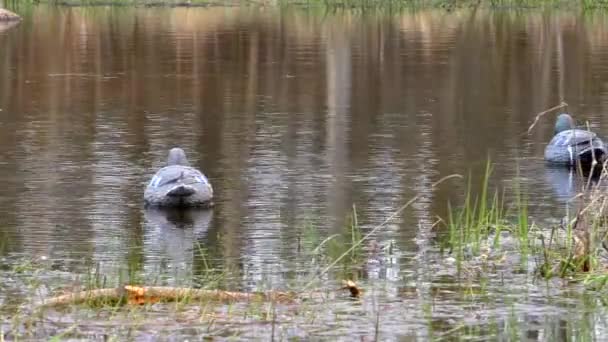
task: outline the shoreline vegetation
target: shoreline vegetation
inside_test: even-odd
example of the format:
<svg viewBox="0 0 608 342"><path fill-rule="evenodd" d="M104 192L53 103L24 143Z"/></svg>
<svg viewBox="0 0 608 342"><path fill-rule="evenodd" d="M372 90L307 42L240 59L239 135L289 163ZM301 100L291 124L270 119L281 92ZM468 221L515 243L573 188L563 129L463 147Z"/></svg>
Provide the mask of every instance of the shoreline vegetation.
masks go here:
<svg viewBox="0 0 608 342"><path fill-rule="evenodd" d="M516 9L514 10L537 9L597 9L608 8L608 2L597 0L570 1L560 0L28 0L24 1L10 0L0 0L0 8L5 7L12 8L24 5L31 5L42 4L62 6L126 6L149 7L200 7L223 6L278 6L315 7L357 9L404 9L427 8L440 8L448 11L463 8Z"/></svg>
<svg viewBox="0 0 608 342"><path fill-rule="evenodd" d="M315 317L325 312L338 312L346 300L357 305L366 301L366 293L373 298L380 279L368 279L360 272L371 259L386 264L399 255L398 247L375 240L391 221L396 219L420 198L414 196L384 220L371 228L360 226L355 205L340 231L326 237L316 225L305 226L298 238L297 257L306 267L299 270L289 286L255 291L242 291L226 284L238 271L207 266L207 252L199 245L199 252L206 269L199 283L205 285L200 288L186 278L175 280L187 286L170 286L145 279L144 269L127 260L118 274L104 273L98 265L92 265L85 274L68 272L60 283L45 281L52 272L43 262L28 260L11 264L0 262L0 275L14 279L24 297L0 311L0 317L11 317L11 326L4 326L7 338L24 339L46 336L48 327L37 327L32 320L41 319L56 325L68 315L69 326L51 330L58 336L90 337L93 331L85 322L87 317L104 318L106 326L117 326L113 340L123 340L120 328L136 316L138 329L151 329L159 322L155 312L164 312L179 325L186 314L194 312L195 316L187 320L205 328L209 336L219 335L226 329L234 329L248 316L249 323L260 327L306 324L308 316L297 312L306 312ZM491 298L492 282L502 278L522 286L539 282L557 288L565 286L573 292L586 293L589 298L599 298L607 293L608 275L604 258L607 232L606 213L608 198L598 184L608 176L605 162L597 178L591 177L574 198L580 199L574 210L553 227L536 223L527 206L528 202L526 189L519 184L507 186L490 186L493 163L489 159L481 177L449 175L433 183L432 188L449 186L452 181L465 182L464 202L450 207L447 216L438 217L432 228L440 248L435 259L448 269L463 296L470 296L476 302L485 296ZM428 336L463 336L463 322L454 328L444 331L430 331ZM592 330L574 329L571 336L592 336ZM373 333L378 334L382 320L378 311ZM354 281L361 282L364 287L359 288ZM268 336L276 336L273 328ZM472 290L480 292L472 297ZM342 287L336 286L342 278ZM521 332L512 331L518 337Z"/></svg>
<svg viewBox="0 0 608 342"><path fill-rule="evenodd" d="M53 323L68 315L74 324L52 331L62 336L90 336L92 329L78 319L103 316L109 326L126 324L124 315L136 317L140 328L153 327L159 320L153 313L160 311L179 322L189 311L196 314L192 321L204 326L210 336L219 335L223 329L233 328L246 317L250 317L250 324L265 326L278 322L282 325L297 324L308 317L284 308L292 307L319 317L324 310L338 311L347 298L353 303L364 303L367 295L379 280L360 278L366 288L360 288L352 281L368 261L377 257L387 262L398 254L390 244L380 248L366 246L390 222L416 202L418 198L413 197L382 222L370 229L359 226L355 205L341 232L324 238L317 226L308 226L298 238L298 251L310 269L300 270L294 284L286 289L271 288L267 291L241 292L235 289L222 290L224 281L232 277L230 270L208 269L209 277L202 288L187 287L170 287L144 281L143 275L131 274L124 278L118 274L102 274L97 265L86 273L67 276L63 284L53 284L40 281L39 277L49 272L43 264L33 261L0 267L1 274L21 281L21 289L30 294L11 310L0 311L0 317L10 314L12 324L4 333L8 338L25 339L43 336L49 332L35 325L32 320L41 319ZM473 191L475 181L471 177L447 176L434 183L433 187L450 186L448 180L461 180L467 184L464 203L453 207L447 217L441 218L433 225L441 248L439 254L448 268L455 269L454 277L463 295L471 295L471 290L480 291L473 299L491 295L490 283L499 277L530 284L539 280L548 284L568 284L570 290L589 291L587 296L599 298L605 294L608 274L601 256L606 235L605 213L608 200L601 189L590 180L576 197L582 200L575 213L554 227L538 226L528 212L526 191L516 184L512 187L491 187L489 181L493 170L492 163L488 160L479 191ZM429 336L461 336L463 324L446 331L429 332ZM571 332L576 337L593 335L591 330L576 329ZM379 332L380 319L379 312L376 317L375 334ZM514 192L515 198L507 201L504 192ZM604 163L600 179L607 177L608 173ZM45 296L39 296L40 287L47 288ZM180 283L189 284L189 279L181 279ZM123 269L138 269L124 264ZM342 287L335 286L342 277ZM527 274L525 278L518 278L517 274ZM121 340L122 336L116 335L114 340ZM58 309L62 316L55 316ZM274 328L269 335L275 336Z"/></svg>

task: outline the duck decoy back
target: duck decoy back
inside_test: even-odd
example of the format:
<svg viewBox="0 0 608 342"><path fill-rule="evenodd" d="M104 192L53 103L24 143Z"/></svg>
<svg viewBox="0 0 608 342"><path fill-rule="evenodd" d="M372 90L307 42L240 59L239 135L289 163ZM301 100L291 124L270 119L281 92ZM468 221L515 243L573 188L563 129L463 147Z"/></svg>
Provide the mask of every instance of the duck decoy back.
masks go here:
<svg viewBox="0 0 608 342"><path fill-rule="evenodd" d="M550 163L555 164L561 164L571 166L581 163L583 165L590 165L594 160L601 163L606 156L607 149L602 140L594 133L586 129L575 128L574 121L569 114L563 113L558 116L555 126L554 136L545 149L545 160Z"/></svg>
<svg viewBox="0 0 608 342"><path fill-rule="evenodd" d="M167 207L208 207L212 206L213 191L212 187L207 178L202 172L190 166L185 153L181 148L172 148L169 152L167 160L167 165L156 172L146 187L144 194L144 201L146 206Z"/></svg>

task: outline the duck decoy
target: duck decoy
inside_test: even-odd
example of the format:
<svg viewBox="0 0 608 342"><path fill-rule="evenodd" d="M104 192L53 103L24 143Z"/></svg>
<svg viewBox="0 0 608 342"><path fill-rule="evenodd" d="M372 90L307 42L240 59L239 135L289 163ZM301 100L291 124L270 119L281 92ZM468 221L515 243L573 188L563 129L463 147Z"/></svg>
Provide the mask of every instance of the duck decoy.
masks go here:
<svg viewBox="0 0 608 342"><path fill-rule="evenodd" d="M555 164L561 164L570 166L574 166L578 163L584 166L590 166L594 160L600 163L605 159L607 150L602 140L594 133L586 129L575 128L573 119L569 114L563 113L557 117L555 128L555 135L545 149L545 160L550 163Z"/></svg>
<svg viewBox="0 0 608 342"><path fill-rule="evenodd" d="M0 22L19 21L21 20L21 17L15 13L12 12L6 9L0 7Z"/></svg>
<svg viewBox="0 0 608 342"><path fill-rule="evenodd" d="M163 207L209 207L213 205L213 189L206 176L201 172L195 168L190 166L185 153L181 148L172 148L169 152L166 166L157 171L148 184L144 193L144 201L146 206Z"/></svg>

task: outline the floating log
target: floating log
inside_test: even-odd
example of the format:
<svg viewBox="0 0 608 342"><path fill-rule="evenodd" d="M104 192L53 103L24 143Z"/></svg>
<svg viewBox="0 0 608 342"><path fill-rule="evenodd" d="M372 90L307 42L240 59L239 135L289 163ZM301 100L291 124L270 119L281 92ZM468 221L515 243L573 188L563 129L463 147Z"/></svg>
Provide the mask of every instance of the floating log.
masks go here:
<svg viewBox="0 0 608 342"><path fill-rule="evenodd" d="M314 297L312 294L299 295L293 292L270 291L266 292L236 292L217 290L209 290L174 287L143 287L126 285L122 287L116 288L97 289L72 293L51 298L43 301L39 306L46 307L73 304L79 304L91 301L105 301L109 302L114 301L118 302L125 301L129 304L139 305L155 303L161 301L198 300L209 300L225 302L238 302L261 301L284 303L291 303L299 299ZM344 285L341 289L349 290L351 297L359 297L362 292L353 281L345 281Z"/></svg>
<svg viewBox="0 0 608 342"><path fill-rule="evenodd" d="M51 298L42 302L42 306L51 306L71 304L78 304L90 301L116 301L125 300L129 304L144 304L162 301L195 300L212 300L225 302L250 301L264 301L289 302L295 299L295 294L287 292L254 292L250 293L225 291L219 290L208 290L187 288L171 287L141 287L128 285L118 288L110 288L76 292Z"/></svg>

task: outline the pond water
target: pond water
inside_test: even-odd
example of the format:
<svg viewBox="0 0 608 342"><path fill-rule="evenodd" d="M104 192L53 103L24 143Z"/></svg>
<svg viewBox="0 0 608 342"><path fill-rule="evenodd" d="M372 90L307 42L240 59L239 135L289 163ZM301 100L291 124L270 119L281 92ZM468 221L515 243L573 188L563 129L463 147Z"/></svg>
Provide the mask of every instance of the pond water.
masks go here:
<svg viewBox="0 0 608 342"><path fill-rule="evenodd" d="M359 226L365 234L416 195L414 204L376 233L365 249L390 246L392 255L379 261L369 260L357 275L371 295L364 303L338 302L331 314L320 314L324 322L281 329L283 338L374 339L377 312L382 312L379 328L380 339L419 340L465 332L462 336L507 339L554 340L568 337L582 323L597 338L607 328L603 306L589 311L585 293L561 286L551 287L526 273L488 279L482 299L459 289L463 286L443 262L434 225L438 217L447 217L448 201L461 204L466 183L452 178L433 189L432 184L447 175L472 173L479 180L488 160L493 161L492 187L511 189L518 183L528 196L530 221L549 227L565 215L568 199L576 193L580 180L566 170L550 168L543 161L543 150L553 133L554 113L544 115L529 135L527 131L537 113L565 101L580 123L587 120L598 133L608 132L608 42L606 17L600 13L424 10L400 13L262 8L15 7L25 18L19 25L0 32L0 253L5 263L23 258L49 261L54 270L76 274L95 264L103 274L123 273L126 262L145 279L172 285L191 284L206 267L236 270L223 287L240 290L289 288L310 265L299 256L302 233L314 226L321 239L341 231L355 207ZM192 163L208 175L216 193L215 207L210 211L181 214L143 210L143 189L172 146L184 147ZM267 339L272 327L249 323L228 329L226 336ZM10 293L6 284L0 287L0 304L7 304ZM195 327L172 332L181 336L201 333Z"/></svg>

